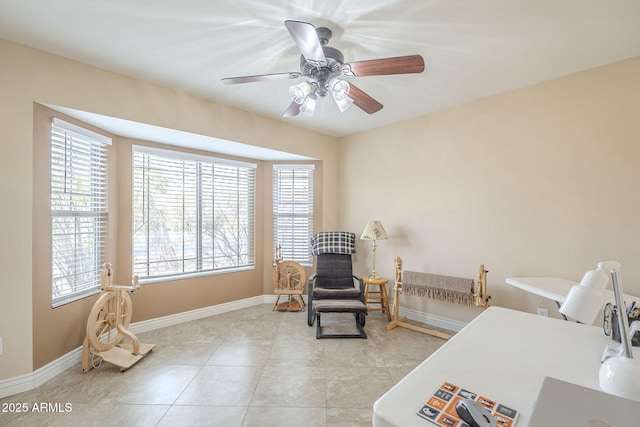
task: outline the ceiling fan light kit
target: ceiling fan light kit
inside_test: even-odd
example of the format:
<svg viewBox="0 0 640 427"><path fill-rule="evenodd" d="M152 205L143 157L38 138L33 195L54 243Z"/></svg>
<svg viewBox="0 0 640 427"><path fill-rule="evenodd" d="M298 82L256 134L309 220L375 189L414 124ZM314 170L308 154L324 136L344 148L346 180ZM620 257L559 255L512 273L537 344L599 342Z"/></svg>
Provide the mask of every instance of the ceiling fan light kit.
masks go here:
<svg viewBox="0 0 640 427"><path fill-rule="evenodd" d="M343 54L335 48L327 46L332 34L330 29L323 27L316 28L310 23L300 21L286 20L285 25L301 52L300 72L290 72L226 78L221 81L226 84L237 84L282 79L294 79L305 76L307 81L289 87L289 92L292 102L284 113L282 117L292 117L302 113L310 116L314 113L318 97L323 98L330 94L340 111L343 112L354 104L368 114L372 114L382 109L383 105L348 81L339 79L339 77L373 76L384 75L420 73L424 71L424 61L421 55L413 55L345 63Z"/></svg>

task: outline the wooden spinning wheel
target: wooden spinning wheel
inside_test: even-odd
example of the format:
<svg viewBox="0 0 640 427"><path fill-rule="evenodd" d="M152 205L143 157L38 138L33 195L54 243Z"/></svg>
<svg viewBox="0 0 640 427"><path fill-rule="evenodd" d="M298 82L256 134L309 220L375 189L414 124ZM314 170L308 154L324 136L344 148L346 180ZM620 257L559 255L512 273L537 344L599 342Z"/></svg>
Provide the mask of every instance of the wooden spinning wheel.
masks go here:
<svg viewBox="0 0 640 427"><path fill-rule="evenodd" d="M275 267L272 277L275 288L274 293L277 297L274 303L272 310L287 311L301 311L305 308L305 303L302 296L307 278L305 269L298 263L294 261L280 261L279 248L276 248ZM282 295L287 295L287 302L279 304L279 300Z"/></svg>
<svg viewBox="0 0 640 427"><path fill-rule="evenodd" d="M98 365L94 364L94 359L115 364L123 371L127 369L147 355L155 346L155 344L141 344L135 335L127 329L130 323L132 315L132 300L130 294L134 294L139 288L137 275L133 279L131 285L127 286L114 285L110 263L106 263L101 274L101 286L102 292L90 311L86 328L86 335L82 349L82 371L85 373Z"/></svg>
<svg viewBox="0 0 640 427"><path fill-rule="evenodd" d="M276 288L291 289L298 289L303 288L306 280L306 274L304 268L298 263L294 261L286 261L278 263L278 268L274 269L273 277L273 281Z"/></svg>

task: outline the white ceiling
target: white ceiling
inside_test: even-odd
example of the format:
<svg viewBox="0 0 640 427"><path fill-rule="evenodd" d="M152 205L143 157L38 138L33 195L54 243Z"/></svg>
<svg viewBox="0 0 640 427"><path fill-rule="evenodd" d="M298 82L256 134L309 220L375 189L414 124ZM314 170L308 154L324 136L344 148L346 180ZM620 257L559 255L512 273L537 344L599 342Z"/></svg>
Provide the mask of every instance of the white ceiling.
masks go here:
<svg viewBox="0 0 640 427"><path fill-rule="evenodd" d="M346 1L300 0L0 0L0 37L120 73L155 82L206 98L335 136L342 136L454 106L466 102L620 60L640 55L640 0L350 0ZM283 23L288 18L330 28L334 35L329 44L343 52L346 62L412 54L423 55L427 69L421 74L353 78L352 82L384 105L380 112L370 115L355 107L341 114L329 97L322 99L314 117L300 116L285 119L280 116L289 105L288 88L293 81L284 80L232 85L222 85L220 78L247 75L299 71L299 51Z"/></svg>

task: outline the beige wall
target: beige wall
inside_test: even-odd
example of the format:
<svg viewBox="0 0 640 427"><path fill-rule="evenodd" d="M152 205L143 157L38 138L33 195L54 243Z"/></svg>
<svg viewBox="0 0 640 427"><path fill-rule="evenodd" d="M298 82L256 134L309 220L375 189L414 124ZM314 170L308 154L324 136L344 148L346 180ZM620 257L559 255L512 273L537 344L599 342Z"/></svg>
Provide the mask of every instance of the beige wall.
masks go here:
<svg viewBox="0 0 640 427"><path fill-rule="evenodd" d="M345 138L343 142L345 207L344 220L348 229L361 230L370 218L381 219L391 239L378 243L377 270L387 277L393 277L393 258L401 255L405 269L465 277L474 277L479 264L484 263L489 271L488 280L492 303L535 313L537 307L549 308L552 315L558 313L553 304L505 285L505 278L512 276L555 276L577 281L599 261L615 259L622 263L622 281L626 292L640 296L640 123L640 57L473 102L461 106ZM467 322L479 313L479 309L461 307L412 297L405 300L406 307ZM359 271L370 269L370 245L360 243Z"/></svg>
<svg viewBox="0 0 640 427"><path fill-rule="evenodd" d="M34 178L43 166L34 154L34 102L58 105L309 156L322 161L322 214L315 226L326 230L341 228L359 233L370 218L381 219L392 239L379 243L377 272L393 277L393 256L402 255L407 269L471 277L481 262L489 269L489 284L494 304L531 311L540 306L555 309L549 302L503 285L506 276L547 275L576 279L602 259L617 259L623 263L622 276L626 292L640 294L640 266L636 263L640 250L635 242L640 230L636 216L640 206L637 192L640 176L637 170L640 99L640 58L629 60L518 90L338 140L283 123L0 40L0 118L4 138L0 146L0 198L6 208L1 211L0 246L0 330L5 350L0 359L0 381L28 373L77 346L92 299L54 311L43 303L46 284L41 272L48 260L39 258L37 234L45 221L37 204ZM255 277L240 272L241 289L234 293L217 292L226 285L223 274L204 285L197 281L182 284L185 295L177 294L168 282L135 297L136 320L198 307L192 295L209 286L203 306L270 292L271 245L265 237L260 244L262 268ZM462 321L469 320L480 311L427 300L407 299L407 307ZM118 197L117 215L125 227L118 229L116 260L121 265L128 261L130 246L125 237L127 205ZM355 271L363 275L370 270L371 247L359 240ZM115 267L118 280L129 274L126 268ZM263 234L269 235L271 225L262 220ZM121 151L118 156L119 168L127 168ZM263 208L269 209L269 201L261 200Z"/></svg>
<svg viewBox="0 0 640 427"><path fill-rule="evenodd" d="M2 296L0 300L0 335L3 339L3 353L0 357L0 380L16 377L33 371L80 345L87 316L94 299L90 298L55 309L50 308L50 285L46 270L50 262L40 238L48 226L48 214L42 204L43 189L35 179L49 167L34 147L37 136L44 131L34 124L34 115L39 109L36 103L57 105L235 141L315 158L324 164L322 185L328 192L323 199L320 223L337 226L340 191L338 185L339 152L336 139L281 122L254 115L145 82L125 77L6 41L0 40L0 121L3 131L0 160L0 199L5 207L0 214L0 264ZM259 212L258 219L263 236L259 239L257 270L175 283L154 284L134 297L134 321L263 294L270 286L270 273L265 275L261 268L271 268L271 250L266 251L269 228L265 228L264 212ZM130 273L130 238L124 230L130 222L125 191L115 199L115 216L123 225L112 238L118 247L114 249L116 280L125 283ZM126 174L130 172L126 154L129 141L120 139L114 146L119 171L114 180L119 188L126 188ZM265 207L264 199L258 199L258 206ZM269 179L263 173L258 179Z"/></svg>

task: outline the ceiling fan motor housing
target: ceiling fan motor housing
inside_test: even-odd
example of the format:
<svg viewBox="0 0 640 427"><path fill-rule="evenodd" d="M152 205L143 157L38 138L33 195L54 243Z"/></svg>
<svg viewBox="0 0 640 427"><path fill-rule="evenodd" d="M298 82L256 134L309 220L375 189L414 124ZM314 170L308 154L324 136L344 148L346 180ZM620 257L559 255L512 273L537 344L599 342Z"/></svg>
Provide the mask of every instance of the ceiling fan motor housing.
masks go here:
<svg viewBox="0 0 640 427"><path fill-rule="evenodd" d="M327 45L332 35L332 31L324 27L318 27L316 31L322 47L326 60L327 64L320 67L308 62L302 54L300 64L300 69L303 75L313 80L317 83L316 95L323 97L329 94L328 81L343 74L341 68L344 62L344 56L339 50Z"/></svg>

